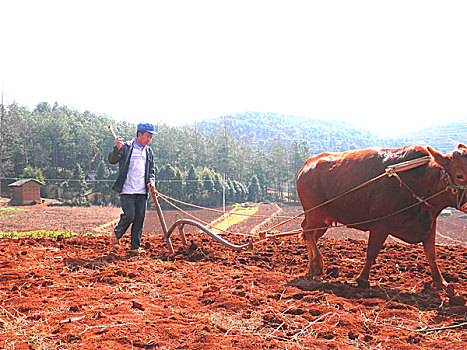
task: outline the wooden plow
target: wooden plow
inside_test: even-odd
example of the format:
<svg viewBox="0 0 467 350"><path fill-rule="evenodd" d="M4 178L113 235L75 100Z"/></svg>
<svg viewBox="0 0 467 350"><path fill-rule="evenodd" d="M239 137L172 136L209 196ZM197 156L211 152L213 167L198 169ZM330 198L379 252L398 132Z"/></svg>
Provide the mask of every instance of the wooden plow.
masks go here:
<svg viewBox="0 0 467 350"><path fill-rule="evenodd" d="M170 236L174 231L177 227L183 244L186 245L187 243L184 231L184 226L189 225L194 226L212 237L224 245L234 250L239 251L245 249L253 249L253 241L250 236L248 243L240 245L237 245L229 242L215 233L204 225L194 220L188 219L178 219L168 228L161 208L158 201L155 191L152 191L151 193L156 209L162 228L167 245L171 253L174 253L174 251Z"/></svg>

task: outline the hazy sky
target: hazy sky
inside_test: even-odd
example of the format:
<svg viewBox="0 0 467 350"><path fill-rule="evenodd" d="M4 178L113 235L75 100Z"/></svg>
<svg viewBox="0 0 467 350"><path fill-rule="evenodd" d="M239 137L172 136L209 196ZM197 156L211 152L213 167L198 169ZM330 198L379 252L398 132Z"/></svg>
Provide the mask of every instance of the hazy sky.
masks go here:
<svg viewBox="0 0 467 350"><path fill-rule="evenodd" d="M1 20L0 80L6 105L14 101L31 108L43 101L130 121L162 121L174 125L237 112L252 111L275 112L332 120L343 120L385 135L402 132L440 122L465 119L467 115L467 1L376 1L306 1L204 0L128 1L0 0Z"/></svg>

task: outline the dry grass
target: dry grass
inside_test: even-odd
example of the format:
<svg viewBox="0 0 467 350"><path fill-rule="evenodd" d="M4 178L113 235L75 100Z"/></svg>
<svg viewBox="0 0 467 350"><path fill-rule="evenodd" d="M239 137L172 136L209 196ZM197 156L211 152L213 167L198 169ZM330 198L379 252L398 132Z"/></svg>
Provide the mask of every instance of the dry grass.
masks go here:
<svg viewBox="0 0 467 350"><path fill-rule="evenodd" d="M4 322L2 322L3 327L0 327L0 332L8 334L9 338L4 342L4 349L15 349L17 344L27 344L31 346L31 348L38 350L64 350L68 348L63 345L57 345L53 339L54 326L50 324L45 316L45 312L37 312L24 314L16 310L12 312L8 311L4 307L0 305L0 314L2 315Z"/></svg>

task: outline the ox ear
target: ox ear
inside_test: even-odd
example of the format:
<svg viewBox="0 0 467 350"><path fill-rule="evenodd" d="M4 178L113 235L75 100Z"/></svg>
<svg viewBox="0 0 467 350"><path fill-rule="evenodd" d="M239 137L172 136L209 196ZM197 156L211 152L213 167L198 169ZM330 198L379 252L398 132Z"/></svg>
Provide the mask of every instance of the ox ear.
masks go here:
<svg viewBox="0 0 467 350"><path fill-rule="evenodd" d="M442 167L446 169L448 169L450 162L450 158L446 156L444 156L440 153L436 151L429 146L426 147L428 151L434 159L436 163L437 163Z"/></svg>

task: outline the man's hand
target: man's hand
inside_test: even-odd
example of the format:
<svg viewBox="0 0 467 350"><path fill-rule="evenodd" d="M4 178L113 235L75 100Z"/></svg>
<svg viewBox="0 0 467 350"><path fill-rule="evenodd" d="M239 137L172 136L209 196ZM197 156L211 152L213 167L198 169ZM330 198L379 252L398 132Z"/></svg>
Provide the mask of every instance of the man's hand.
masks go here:
<svg viewBox="0 0 467 350"><path fill-rule="evenodd" d="M115 141L116 143L117 148L119 151L122 147L123 143L123 138L120 136L118 136Z"/></svg>

